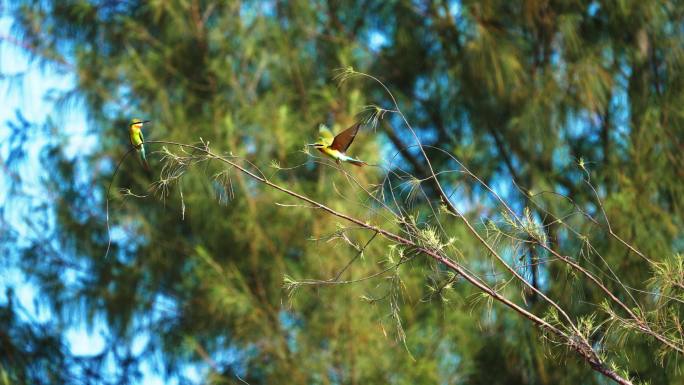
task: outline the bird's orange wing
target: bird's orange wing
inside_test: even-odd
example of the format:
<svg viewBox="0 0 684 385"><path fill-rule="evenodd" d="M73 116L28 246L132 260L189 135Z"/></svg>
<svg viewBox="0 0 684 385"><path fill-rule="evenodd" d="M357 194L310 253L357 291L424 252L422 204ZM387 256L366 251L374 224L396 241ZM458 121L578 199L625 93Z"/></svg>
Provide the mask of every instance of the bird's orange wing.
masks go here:
<svg viewBox="0 0 684 385"><path fill-rule="evenodd" d="M355 124L336 135L330 147L331 148L342 152L346 152L346 151L353 141L362 123L357 123Z"/></svg>

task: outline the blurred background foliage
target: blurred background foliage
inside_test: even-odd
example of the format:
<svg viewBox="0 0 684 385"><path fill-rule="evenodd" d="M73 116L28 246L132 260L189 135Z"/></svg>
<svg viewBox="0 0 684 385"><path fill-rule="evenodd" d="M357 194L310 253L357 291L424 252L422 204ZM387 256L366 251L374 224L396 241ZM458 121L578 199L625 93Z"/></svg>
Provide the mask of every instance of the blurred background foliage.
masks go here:
<svg viewBox="0 0 684 385"><path fill-rule="evenodd" d="M543 191L563 193L589 214L602 219L594 192L584 180L589 175L615 232L655 261L674 260L683 248L684 150L683 4L676 1L489 0L439 1L133 1L15 1L8 9L15 21L13 37L41 64L75 75L77 87L58 96L65 107L82 103L98 142L94 152L72 156L61 151L70 134L49 121L43 132L51 138L40 151L50 201L22 219L36 230L30 234L5 214L3 224L4 265L16 265L40 288L41 299L54 316L48 321L18 319L12 292L0 310L0 381L7 383L129 383L141 377L140 363L150 359L169 382L192 383L184 368L197 365L202 383L391 384L607 384L574 354L547 345L528 321L482 299L475 290L419 257L378 278L341 286L301 287L292 294L283 289L284 277L331 279L358 253L342 237L362 247L373 234L345 229L337 219L308 208L278 206L297 203L218 164L202 162L187 170L178 184L150 189L163 167L159 145L148 145L153 172L148 174L129 156L113 179L114 166L129 149L126 123L132 116L154 120L145 139L198 143L202 137L215 150L244 157L277 182L344 212L390 228L397 226L341 173L301 151L316 137L317 123L326 122L337 132L363 117L364 107L372 103L392 109L391 100L377 83L355 77L338 86L333 69L350 66L384 80L423 142L456 156L500 194L518 212L529 206L553 247L601 275L609 265L627 286L644 289L652 273L650 265L584 218L571 215L566 222L592 242L576 237L547 213L562 217L574 211L569 201ZM407 129L396 115L388 114L376 125L361 132L349 152L379 167L348 169L365 186L381 183L388 169L426 177L426 168ZM525 261L524 276L576 316L593 314L602 298L598 290L557 263L536 263L545 256L499 241L513 262ZM395 180L406 210L428 225L439 219L459 251L458 260L496 284L508 278L494 274L488 254L457 221L429 209L439 199L428 183L412 187ZM659 385L684 382L678 357L655 358L659 347L644 336L616 342L617 362L635 378ZM442 177L457 203L476 224L497 216L501 208L485 190L457 172ZM76 323L108 325L108 340L101 354L85 357L72 355L63 343L63 330ZM342 278L357 279L379 272L397 260L397 251L377 236ZM515 284L501 290L541 316L547 306ZM22 149L21 134L35 129L29 118L13 124L14 150ZM443 151L427 150L438 170L459 169ZM109 217L114 241L108 259L105 196L113 177ZM3 153L6 178L22 159ZM8 204L21 195L21 175L16 175ZM138 335L146 335L144 349L131 348ZM635 293L643 302L653 302L646 293ZM608 287L619 289L619 283L607 279ZM120 193L124 188L140 197Z"/></svg>

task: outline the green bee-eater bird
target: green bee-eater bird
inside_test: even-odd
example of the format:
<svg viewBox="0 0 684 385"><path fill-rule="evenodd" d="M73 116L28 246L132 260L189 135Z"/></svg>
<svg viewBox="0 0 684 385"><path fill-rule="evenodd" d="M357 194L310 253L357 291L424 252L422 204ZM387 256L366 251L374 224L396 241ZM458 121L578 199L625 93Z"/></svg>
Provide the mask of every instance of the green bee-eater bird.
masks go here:
<svg viewBox="0 0 684 385"><path fill-rule="evenodd" d="M332 132L323 124L319 125L319 138L317 142L308 145L314 147L324 154L332 158L339 164L342 162L347 162L360 167L368 164L361 160L349 156L345 153L354 139L362 123L357 123L337 134L335 137Z"/></svg>
<svg viewBox="0 0 684 385"><path fill-rule="evenodd" d="M135 118L131 120L129 127L129 137L131 145L135 147L140 156L141 162L144 168L149 171L150 169L148 162L147 162L144 145L144 139L142 131L143 124L151 122L149 120L145 120L145 121Z"/></svg>

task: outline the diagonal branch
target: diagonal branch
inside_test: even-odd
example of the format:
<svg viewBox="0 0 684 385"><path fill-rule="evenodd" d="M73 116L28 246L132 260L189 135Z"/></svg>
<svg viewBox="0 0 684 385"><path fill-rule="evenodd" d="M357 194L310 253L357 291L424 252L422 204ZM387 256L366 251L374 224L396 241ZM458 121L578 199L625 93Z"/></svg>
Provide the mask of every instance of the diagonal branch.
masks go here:
<svg viewBox="0 0 684 385"><path fill-rule="evenodd" d="M160 141L147 141L146 144L167 144L195 150L204 154L209 159L215 159L232 167L252 179L260 183L344 220L376 233L393 242L413 248L414 250L431 258L462 277L469 283L479 290L532 322L542 330L561 338L567 345L581 356L590 366L594 370L622 385L632 385L632 382L624 378L604 364L583 339L578 339L579 335L569 335L560 329L508 299L474 275L461 265L449 258L440 251L420 245L414 241L329 207L313 199L271 181L262 174L250 170L238 163L235 159L219 155L211 151L206 145L202 147L175 142L158 140ZM478 236L477 232L472 228L473 232ZM487 242L482 239L484 243L488 246Z"/></svg>

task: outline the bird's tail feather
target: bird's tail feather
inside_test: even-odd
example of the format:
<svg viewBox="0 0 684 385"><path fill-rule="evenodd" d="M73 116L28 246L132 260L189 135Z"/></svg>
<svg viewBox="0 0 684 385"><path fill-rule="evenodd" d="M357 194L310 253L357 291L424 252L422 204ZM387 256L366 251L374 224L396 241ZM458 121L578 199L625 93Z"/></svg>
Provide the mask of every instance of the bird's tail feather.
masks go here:
<svg viewBox="0 0 684 385"><path fill-rule="evenodd" d="M140 155L140 159L141 163L146 171L151 171L149 164L147 161L145 153L144 147L140 147L142 148L139 151Z"/></svg>
<svg viewBox="0 0 684 385"><path fill-rule="evenodd" d="M141 159L142 164L145 170L147 171L151 171L149 164L146 159L142 158L144 159Z"/></svg>
<svg viewBox="0 0 684 385"><path fill-rule="evenodd" d="M355 159L349 159L348 162L358 167L362 167L367 165L367 163L361 160Z"/></svg>

